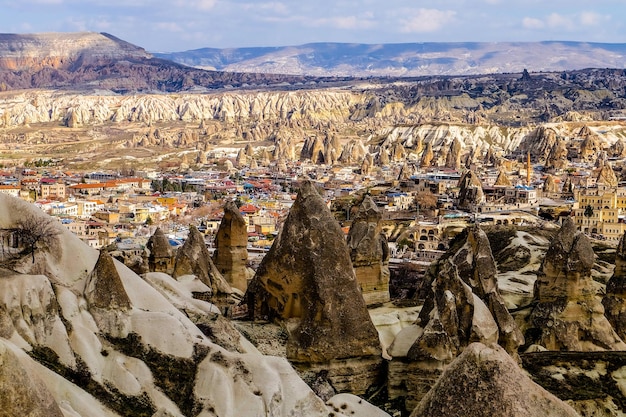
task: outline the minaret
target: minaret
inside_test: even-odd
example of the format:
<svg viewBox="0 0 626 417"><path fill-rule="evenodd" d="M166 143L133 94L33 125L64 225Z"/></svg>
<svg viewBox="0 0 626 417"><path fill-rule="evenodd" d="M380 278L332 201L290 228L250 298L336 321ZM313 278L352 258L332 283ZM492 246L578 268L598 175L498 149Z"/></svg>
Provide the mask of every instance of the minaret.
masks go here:
<svg viewBox="0 0 626 417"><path fill-rule="evenodd" d="M530 186L531 174L531 168L530 155L530 151L528 151L527 154L527 162L526 166L527 172L527 185Z"/></svg>

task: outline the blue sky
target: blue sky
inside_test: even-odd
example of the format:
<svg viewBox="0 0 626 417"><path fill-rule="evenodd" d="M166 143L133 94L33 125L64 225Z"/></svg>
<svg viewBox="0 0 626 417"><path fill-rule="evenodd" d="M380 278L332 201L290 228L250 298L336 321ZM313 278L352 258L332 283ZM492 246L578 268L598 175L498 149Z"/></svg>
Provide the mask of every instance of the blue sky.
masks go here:
<svg viewBox="0 0 626 417"><path fill-rule="evenodd" d="M325 0L309 1L293 0L273 1L231 0L0 0L0 33L64 32L85 31L106 32L153 52L181 51L206 47L282 46L316 42L381 43L485 41L490 42L560 40L619 43L626 43L626 0L427 0Z"/></svg>

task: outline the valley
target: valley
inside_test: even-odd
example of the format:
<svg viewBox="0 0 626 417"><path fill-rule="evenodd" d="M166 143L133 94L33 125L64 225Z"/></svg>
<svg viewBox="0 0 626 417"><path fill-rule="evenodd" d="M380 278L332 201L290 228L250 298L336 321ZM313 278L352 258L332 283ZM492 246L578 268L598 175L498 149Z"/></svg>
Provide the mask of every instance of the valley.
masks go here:
<svg viewBox="0 0 626 417"><path fill-rule="evenodd" d="M66 38L52 33L11 51L15 38L0 35L0 390L0 409L17 416L29 403L35 415L72 417L99 416L445 416L466 409L477 415L535 416L547 409L554 416L620 416L626 414L623 380L626 205L626 73L622 68L456 75L360 77L210 72L159 59L110 35L76 34ZM17 386L14 375L27 375Z"/></svg>

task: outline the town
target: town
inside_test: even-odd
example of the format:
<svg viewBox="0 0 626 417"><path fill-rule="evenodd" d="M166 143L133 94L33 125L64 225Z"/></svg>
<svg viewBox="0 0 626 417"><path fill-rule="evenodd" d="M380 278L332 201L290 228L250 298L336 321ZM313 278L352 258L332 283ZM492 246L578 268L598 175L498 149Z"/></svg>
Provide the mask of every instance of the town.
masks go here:
<svg viewBox="0 0 626 417"><path fill-rule="evenodd" d="M377 172L364 175L361 166L327 166L306 161L257 164L255 159L245 160L240 152L209 161L199 170L180 170L176 172L136 171L131 174L120 172L65 172L56 161L39 161L29 166L6 168L0 171L0 191L31 202L58 220L92 248L102 248L114 244L121 250L142 250L157 227L164 232L173 247L183 244L192 223L203 233L210 249L224 211L225 201L235 201L247 227L248 250L261 254L270 247L295 198L300 180L309 179L317 184L324 199L347 234L358 203L367 193L382 212L383 229L389 242L391 258L428 264L444 253L450 240L468 224L475 222L492 225L545 225L564 216L573 216L577 227L592 238L616 245L626 228L626 187L620 186L608 161L599 168L582 165L576 169L545 171L543 165L531 164L530 155L497 168L491 164L473 164L470 168L422 167L405 162L386 165Z"/></svg>

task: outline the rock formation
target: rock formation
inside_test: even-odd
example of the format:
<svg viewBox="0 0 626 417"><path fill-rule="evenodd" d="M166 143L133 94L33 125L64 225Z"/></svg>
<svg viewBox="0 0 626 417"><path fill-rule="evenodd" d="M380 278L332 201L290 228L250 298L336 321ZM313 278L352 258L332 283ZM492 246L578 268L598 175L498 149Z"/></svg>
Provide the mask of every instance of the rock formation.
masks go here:
<svg viewBox="0 0 626 417"><path fill-rule="evenodd" d="M545 179L543 187L543 192L546 193L557 193L559 192L559 188L558 184L555 180L554 176L550 174L548 174Z"/></svg>
<svg viewBox="0 0 626 417"><path fill-rule="evenodd" d="M448 367L437 382L411 413L411 417L455 417L461 415L477 417L507 416L524 417L544 416L549 417L578 417L578 413L570 406L534 382L502 348L497 345L486 346L480 343L472 343Z"/></svg>
<svg viewBox="0 0 626 417"><path fill-rule="evenodd" d="M105 250L101 250L96 265L87 280L84 294L90 311L100 328L105 329L112 329L108 331L116 337L126 337L130 328L130 324L127 319L127 313L132 307L130 300L125 290L119 274L115 266L113 258Z"/></svg>
<svg viewBox="0 0 626 417"><path fill-rule="evenodd" d="M604 315L604 308L597 295L598 291L591 276L591 271L595 258L593 249L587 236L577 230L571 218L566 218L561 228L552 241L541 266L534 289L534 298L536 305L528 318L527 343L540 345L550 350L585 351L608 350L625 350L626 345L618 336Z"/></svg>
<svg viewBox="0 0 626 417"><path fill-rule="evenodd" d="M620 239L616 252L615 261L615 268L612 276L606 284L606 293L602 301L605 310L604 314L618 335L622 340L626 340L626 233Z"/></svg>
<svg viewBox="0 0 626 417"><path fill-rule="evenodd" d="M187 278L177 280L164 273L152 272L140 277L102 252L95 251L58 223L53 222L59 232L55 250L40 251L35 263L29 261L22 266L23 272L2 269L0 279L0 413L4 416L99 417L144 416L188 416L197 415L244 416L269 415L277 417L298 416L327 417L332 411L300 378L286 359L262 354L207 302L192 298L191 280ZM0 194L0 229L9 231L22 216L31 215L41 222L48 219L40 210L5 194ZM93 308L115 310L125 315L129 325L127 335L115 330L110 321L95 317Z"/></svg>
<svg viewBox="0 0 626 417"><path fill-rule="evenodd" d="M397 334L388 352L394 357L389 366L389 378L390 394L392 398L404 395L407 409L413 408L449 363L463 351L471 342L478 341L488 344L499 343L513 356L517 356L517 348L524 343L524 337L507 309L499 292L496 277L496 267L487 236L477 225L466 229L452 248L438 261L431 265L416 296L424 302L416 323Z"/></svg>
<svg viewBox="0 0 626 417"><path fill-rule="evenodd" d="M596 182L598 185L602 185L610 188L614 188L618 186L618 180L616 175L609 163L604 163L598 173L596 178Z"/></svg>
<svg viewBox="0 0 626 417"><path fill-rule="evenodd" d="M178 249L175 260L174 269L172 275L175 278L180 278L187 275L194 275L212 290L211 299L215 304L223 304L227 303L227 299L233 292L231 287L212 262L211 257L202 235L195 226L190 225L188 237L182 247Z"/></svg>
<svg viewBox="0 0 626 417"><path fill-rule="evenodd" d="M215 251L213 255L213 260L218 270L231 286L245 292L248 284L248 278L247 261L248 257L247 246L247 227L244 219L234 201L228 201L224 207L224 215L222 219L215 238Z"/></svg>
<svg viewBox="0 0 626 417"><path fill-rule="evenodd" d="M381 224L382 214L370 196L366 195L361 204L348 233L347 242L353 266L360 289L367 305L381 304L390 300L389 289L389 250L386 237L383 233Z"/></svg>
<svg viewBox="0 0 626 417"><path fill-rule="evenodd" d="M167 238L161 229L157 228L154 233L149 239L146 245L148 252L148 268L150 272L159 272L170 273L172 269L174 260L174 255L173 250Z"/></svg>
<svg viewBox="0 0 626 417"><path fill-rule="evenodd" d="M512 186L512 184L508 176L504 170L499 170L498 176L494 184L494 186Z"/></svg>
<svg viewBox="0 0 626 417"><path fill-rule="evenodd" d="M430 351L432 346L428 340L417 340L408 352L410 359L425 357L437 358L443 352L442 358L454 358L466 345L475 340L490 342L490 331L480 330L480 324L491 324L492 319L496 326L495 340L511 354L515 354L518 347L524 343L524 339L517 325L509 313L499 292L496 276L497 271L487 235L478 225L466 229L462 246L453 248L427 272L424 305L419 315L418 324L425 329L423 337L429 336L427 330L436 329L443 330L450 344L448 352L438 351ZM485 313L490 317L480 317ZM444 348L440 345L437 350Z"/></svg>
<svg viewBox="0 0 626 417"><path fill-rule="evenodd" d="M340 227L314 186L306 180L301 185L300 190L281 231L261 263L248 289L249 308L257 316L284 319L296 319L297 326L291 331L287 345L287 357L296 362L324 362L335 359L380 355L378 335L370 318L358 286L343 233Z"/></svg>
<svg viewBox="0 0 626 417"><path fill-rule="evenodd" d="M5 416L54 417L62 417L66 414L61 411L52 394L41 380L29 369L25 368L17 356L1 339L0 342L0 415Z"/></svg>
<svg viewBox="0 0 626 417"><path fill-rule="evenodd" d="M473 171L469 170L462 177L459 182L458 207L462 209L470 210L474 206L484 202L485 198L481 182L477 175Z"/></svg>
<svg viewBox="0 0 626 417"><path fill-rule="evenodd" d="M420 167L430 167L434 158L434 154L432 144L431 142L427 142L426 147L422 154L422 156L420 162Z"/></svg>

